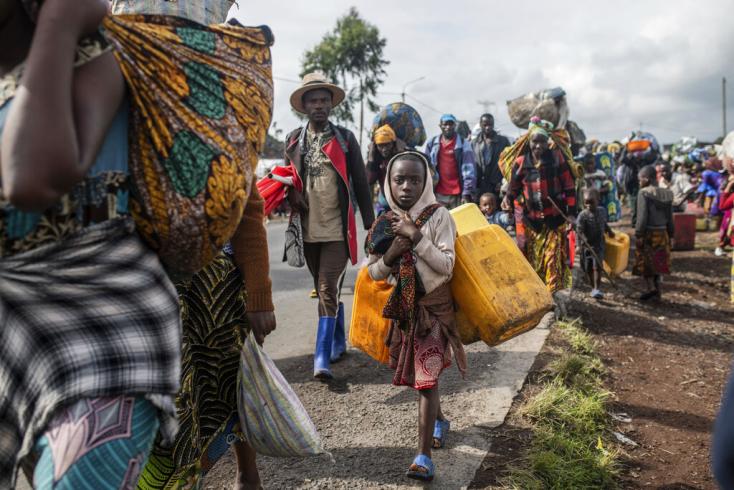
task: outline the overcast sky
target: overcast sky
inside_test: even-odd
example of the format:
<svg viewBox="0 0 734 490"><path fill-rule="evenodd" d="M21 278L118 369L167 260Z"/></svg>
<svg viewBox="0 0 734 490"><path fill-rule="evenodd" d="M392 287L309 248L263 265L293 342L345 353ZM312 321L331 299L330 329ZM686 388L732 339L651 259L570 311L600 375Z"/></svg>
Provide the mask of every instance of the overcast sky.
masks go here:
<svg viewBox="0 0 734 490"><path fill-rule="evenodd" d="M673 142L683 135L692 135L708 141L722 135L721 78L729 79L729 130L734 129L734 29L731 22L734 0L666 1L661 0L571 1L540 2L528 0L499 1L481 0L352 0L269 0L262 2L239 0L240 8L232 11L245 25L269 24L276 38L273 53L275 84L274 122L285 131L300 124L289 109L288 96L298 85L285 80L297 80L303 52L318 43L352 5L387 38L386 56L390 63L378 102L380 106L398 100L403 84L422 76L427 78L408 87L409 103L419 110L430 134L436 133L439 114L449 112L474 124L483 110L478 101L493 101L498 126L503 133L515 136L519 133L507 116L506 101L532 91L561 85L566 90L572 117L588 135L604 140L619 139L641 126L665 142Z"/></svg>

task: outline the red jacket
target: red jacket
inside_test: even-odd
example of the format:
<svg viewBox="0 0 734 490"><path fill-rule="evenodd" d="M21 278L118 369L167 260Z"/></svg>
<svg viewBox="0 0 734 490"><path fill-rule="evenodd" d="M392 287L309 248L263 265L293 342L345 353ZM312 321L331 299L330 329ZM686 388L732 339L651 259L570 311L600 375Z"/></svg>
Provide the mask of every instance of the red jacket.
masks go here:
<svg viewBox="0 0 734 490"><path fill-rule="evenodd" d="M365 230L370 229L374 220L374 212L371 193L367 181L365 166L359 145L353 133L345 128L332 125L335 136L324 145L322 150L329 158L337 173L340 177L339 196L342 218L343 232L352 264L356 264L358 257L357 234L355 214L353 206L353 196L359 208ZM306 152L305 140L306 136L306 127L295 129L287 136L285 153L286 163L292 163L300 177L303 171L303 158Z"/></svg>

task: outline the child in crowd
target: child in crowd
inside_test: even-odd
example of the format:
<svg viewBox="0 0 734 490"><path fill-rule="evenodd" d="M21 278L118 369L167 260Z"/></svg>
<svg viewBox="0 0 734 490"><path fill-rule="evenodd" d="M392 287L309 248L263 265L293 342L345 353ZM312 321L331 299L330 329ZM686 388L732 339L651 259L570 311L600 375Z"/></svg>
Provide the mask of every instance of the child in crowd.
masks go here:
<svg viewBox="0 0 734 490"><path fill-rule="evenodd" d="M661 275L670 273L671 265L670 251L671 247L671 238L674 234L673 211L673 192L668 189L662 189L657 184L657 174L654 166L649 165L642 168L638 175L640 190L637 200L638 218L635 231L636 240L635 259L633 274L644 277L648 290L639 297L642 302L660 296L660 279Z"/></svg>
<svg viewBox="0 0 734 490"><path fill-rule="evenodd" d="M391 210L378 218L373 225L368 236L369 273L373 280L387 280L396 286L383 310L384 317L392 319L388 340L391 368L396 370L392 383L397 386L409 386L419 391L419 455L415 458L406 475L410 478L426 481L433 480L435 468L431 458L433 449L443 448L450 425L441 411L438 387L440 373L450 364L452 350L462 376L466 369L466 358L456 327L452 295L449 284L454 269L456 228L448 210L437 203L427 160L423 154L411 150L395 155L388 164L386 174L385 196Z"/></svg>
<svg viewBox="0 0 734 490"><path fill-rule="evenodd" d="M489 224L498 225L504 228L507 228L513 224L511 213L500 210L498 204L498 199L496 195L492 193L485 193L480 197L479 206L480 209L486 218Z"/></svg>
<svg viewBox="0 0 734 490"><path fill-rule="evenodd" d="M587 153L584 157L583 161L584 165L584 174L585 188L588 189L592 188L598 190L600 195L609 191L611 184L607 175L602 169L597 169L595 157L593 153Z"/></svg>
<svg viewBox="0 0 734 490"><path fill-rule="evenodd" d="M577 217L577 232L580 237L577 244L581 250L577 253L581 258L581 266L588 276L592 288L591 295L594 299L602 299L604 295L600 289L605 247L604 233L613 237L614 233L607 223L607 213L605 209L599 206L600 193L594 188L584 190L584 208Z"/></svg>

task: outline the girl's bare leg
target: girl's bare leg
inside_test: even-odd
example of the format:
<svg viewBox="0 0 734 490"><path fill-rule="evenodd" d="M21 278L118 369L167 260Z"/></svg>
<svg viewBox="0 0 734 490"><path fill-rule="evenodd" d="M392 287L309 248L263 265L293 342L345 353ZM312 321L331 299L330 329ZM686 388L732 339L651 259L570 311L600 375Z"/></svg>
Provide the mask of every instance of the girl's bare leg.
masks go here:
<svg viewBox="0 0 734 490"><path fill-rule="evenodd" d="M437 386L430 389L420 390L419 409L419 452L431 458L433 442L433 434L435 423L440 406L438 387Z"/></svg>

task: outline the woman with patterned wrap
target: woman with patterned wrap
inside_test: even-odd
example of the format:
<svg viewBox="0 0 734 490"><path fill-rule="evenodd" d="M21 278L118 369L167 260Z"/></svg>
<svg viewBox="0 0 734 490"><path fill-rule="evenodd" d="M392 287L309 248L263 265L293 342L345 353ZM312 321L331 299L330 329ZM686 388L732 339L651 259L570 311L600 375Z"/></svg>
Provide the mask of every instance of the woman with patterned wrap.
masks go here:
<svg viewBox="0 0 734 490"><path fill-rule="evenodd" d="M571 288L571 273L568 262L568 252L567 237L568 225L565 218L573 218L576 210L576 195L574 177L564 154L559 148L551 149L549 145L553 126L550 122L533 118L529 126L527 141L527 148L523 154L517 157L512 166L508 192L503 203L503 209L511 210L516 199L522 202L523 222L525 226L525 256L552 293Z"/></svg>
<svg viewBox="0 0 734 490"><path fill-rule="evenodd" d="M237 459L236 488L261 488L254 451L244 440L239 425L237 406L237 377L242 343L251 328L260 344L275 327L269 270L269 262L263 206L255 181L251 178L242 218L229 243L211 262L193 276L177 283L183 324L183 356L181 388L176 401L180 427L173 446L156 443L138 484L141 489L195 488L222 455L232 446ZM176 32L192 32L183 39L191 39L199 54L217 43L205 42L211 32L236 30L247 33L251 40L270 34L266 29L245 29L222 24L233 2L229 0L218 0L203 2L149 2L116 0L112 2L112 12L121 16L105 24L116 33L133 19L141 19L148 29L157 24L175 26ZM245 93L257 93L257 84L246 85L245 80L257 80L260 72L270 67L268 44L239 44L240 50L229 55L225 49L217 49L211 54L219 59L208 66L226 63L238 64ZM228 141L252 148L249 154L255 156L260 152L269 122L271 99L251 97L245 101L252 106L238 106L234 116L248 120L246 135L242 138L227 134ZM206 85L197 104L207 113L225 112L215 107L225 101L230 90L226 77L221 91L212 76L212 83ZM153 38L161 48L179 52L168 37ZM225 39L226 45L233 46L234 39ZM253 173L257 159L250 161ZM225 94L221 101L213 94ZM206 75L208 68L197 71Z"/></svg>

